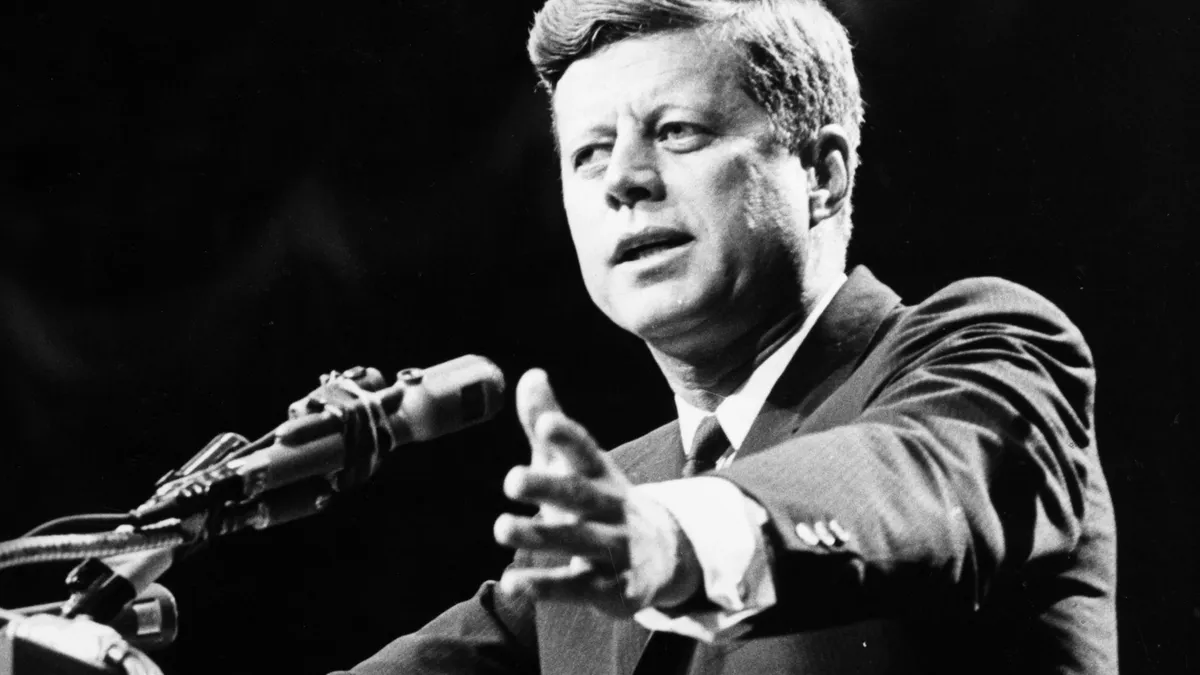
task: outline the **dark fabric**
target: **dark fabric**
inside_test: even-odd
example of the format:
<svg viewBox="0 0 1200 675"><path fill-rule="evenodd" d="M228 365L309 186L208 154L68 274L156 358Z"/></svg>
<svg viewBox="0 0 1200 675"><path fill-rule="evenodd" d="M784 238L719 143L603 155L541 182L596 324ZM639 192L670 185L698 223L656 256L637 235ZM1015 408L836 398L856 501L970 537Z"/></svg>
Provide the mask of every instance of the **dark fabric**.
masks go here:
<svg viewBox="0 0 1200 675"><path fill-rule="evenodd" d="M696 649L696 640L673 633L654 632L651 636L633 675L654 675L670 673L686 674ZM715 470L717 461L733 447L714 413L701 421L691 442L691 451L683 465L683 477L688 478L697 474ZM716 605L709 602L707 597L701 592L688 601L671 609L673 616L687 614L691 611L708 611L716 609Z"/></svg>
<svg viewBox="0 0 1200 675"><path fill-rule="evenodd" d="M689 477L714 469L720 457L730 450L731 445L720 424L718 418L714 415L709 415L703 419L698 427L693 440L693 449L686 459L682 473L682 477Z"/></svg>
<svg viewBox="0 0 1200 675"><path fill-rule="evenodd" d="M689 670L697 645L694 639L670 632L653 632L643 650L633 675L685 675Z"/></svg>
<svg viewBox="0 0 1200 675"><path fill-rule="evenodd" d="M697 645L694 639L667 632L654 632L650 637L639 661L634 675L657 675L669 673L686 674ZM715 415L708 415L702 419L693 437L692 450L686 457L681 477L690 477L715 469L718 460L733 447ZM691 611L710 611L716 608L702 592L695 597L672 609L674 615L686 614Z"/></svg>
<svg viewBox="0 0 1200 675"><path fill-rule="evenodd" d="M1079 332L1057 308L1025 288L997 279L973 279L953 284L916 306L903 306L896 295L859 267L824 312L769 396L732 465L712 474L732 481L769 511L768 537L779 604L750 620L749 636L729 646L698 645L689 673L1117 673L1115 599L1115 532L1111 502L1097 454L1093 414L1095 382L1091 356ZM473 599L450 610L417 634L400 638L354 670L358 673L464 673L629 674L637 665L650 633L632 621L610 619L587 608L501 597L487 584ZM636 483L678 477L684 463L677 422L673 422L612 452L614 459ZM831 544L804 535L835 519L845 537ZM558 564L562 559L538 555L515 564Z"/></svg>

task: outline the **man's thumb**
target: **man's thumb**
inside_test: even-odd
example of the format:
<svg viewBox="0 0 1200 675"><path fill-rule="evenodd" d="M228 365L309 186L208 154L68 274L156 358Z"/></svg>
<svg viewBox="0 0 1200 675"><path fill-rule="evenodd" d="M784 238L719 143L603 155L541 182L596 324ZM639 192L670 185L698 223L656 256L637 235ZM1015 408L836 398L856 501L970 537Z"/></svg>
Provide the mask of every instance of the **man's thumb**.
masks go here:
<svg viewBox="0 0 1200 675"><path fill-rule="evenodd" d="M532 443L535 439L534 429L537 421L543 413L554 411L562 411L550 386L546 372L541 369L535 368L526 372L519 381L516 388L516 403L519 419L526 434Z"/></svg>

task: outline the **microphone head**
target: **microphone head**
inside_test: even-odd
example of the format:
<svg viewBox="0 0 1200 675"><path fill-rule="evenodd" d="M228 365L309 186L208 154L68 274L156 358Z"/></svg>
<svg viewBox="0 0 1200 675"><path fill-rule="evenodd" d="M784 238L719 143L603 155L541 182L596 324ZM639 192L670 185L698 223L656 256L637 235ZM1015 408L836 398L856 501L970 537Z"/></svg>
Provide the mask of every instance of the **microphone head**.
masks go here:
<svg viewBox="0 0 1200 675"><path fill-rule="evenodd" d="M392 389L401 396L397 407L388 414L398 445L406 442L429 440L490 419L504 406L505 381L502 371L491 360L475 355L465 355L426 369L407 369L400 372Z"/></svg>

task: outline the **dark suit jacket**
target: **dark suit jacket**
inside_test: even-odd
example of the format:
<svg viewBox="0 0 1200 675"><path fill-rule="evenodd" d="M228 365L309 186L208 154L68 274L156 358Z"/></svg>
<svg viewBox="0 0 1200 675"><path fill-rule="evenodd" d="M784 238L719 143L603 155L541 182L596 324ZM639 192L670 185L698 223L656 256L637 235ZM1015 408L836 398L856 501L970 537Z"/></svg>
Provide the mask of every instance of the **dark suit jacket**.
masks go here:
<svg viewBox="0 0 1200 675"><path fill-rule="evenodd" d="M994 278L957 282L912 308L859 267L826 309L775 387L731 466L717 473L763 504L771 518L765 529L778 596L777 606L753 618L751 635L729 646L700 645L691 664L692 673L1113 673L1117 672L1115 601L1115 533L1111 502L1097 456L1093 420L1094 373L1091 356L1079 332L1057 308L1025 288ZM490 581L472 599L449 610L416 633L399 639L354 669L355 674L474 673L632 674L650 634L631 620L613 620L585 608L502 596ZM679 477L683 455L676 422L612 451L617 462L636 483ZM844 543L812 543L811 525L835 519L848 536ZM532 564L520 554L514 564Z"/></svg>

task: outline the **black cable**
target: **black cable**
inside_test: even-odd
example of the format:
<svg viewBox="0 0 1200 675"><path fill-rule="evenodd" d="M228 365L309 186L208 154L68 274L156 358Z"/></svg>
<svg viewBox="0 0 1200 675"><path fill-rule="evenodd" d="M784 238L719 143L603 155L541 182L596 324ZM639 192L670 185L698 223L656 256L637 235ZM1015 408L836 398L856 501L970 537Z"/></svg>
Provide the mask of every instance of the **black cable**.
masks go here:
<svg viewBox="0 0 1200 675"><path fill-rule="evenodd" d="M100 529L109 529L134 522L129 513L93 513L71 515L58 518L42 523L24 534L21 538L45 534L49 531L68 525L87 525L87 530Z"/></svg>
<svg viewBox="0 0 1200 675"><path fill-rule="evenodd" d="M112 529L121 525L135 523L134 518L128 513L93 513L65 516L40 524L20 537L22 538L45 534L54 529L69 525L73 526L86 525L88 530L105 529ZM224 463L270 446L274 439L274 429L256 440L222 458L219 462Z"/></svg>

